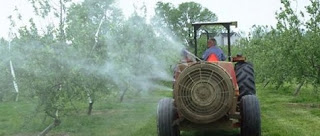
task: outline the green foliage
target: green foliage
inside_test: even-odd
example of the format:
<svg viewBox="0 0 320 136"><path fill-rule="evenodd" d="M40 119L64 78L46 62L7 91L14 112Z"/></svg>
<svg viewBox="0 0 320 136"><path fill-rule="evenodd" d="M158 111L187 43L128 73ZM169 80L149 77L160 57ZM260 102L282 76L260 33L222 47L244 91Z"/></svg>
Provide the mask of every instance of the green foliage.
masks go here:
<svg viewBox="0 0 320 136"><path fill-rule="evenodd" d="M13 91L13 86L12 79L9 67L9 62L8 41L4 40L5 39L0 39L0 77L3 77L1 78L0 79L0 84L1 88L0 93L0 102L5 101L7 97L7 100L10 95L10 92ZM9 99L14 100L10 98L9 98Z"/></svg>
<svg viewBox="0 0 320 136"><path fill-rule="evenodd" d="M114 87L107 78L101 74L100 70L106 59L106 48L103 42L99 42L95 40L95 36L100 40L96 33L101 32L96 28L99 24L100 17L106 16L105 10L109 10L113 13L109 16L117 18L117 14L121 15L118 9L110 8L111 1L100 1L100 3L92 3L92 1L85 1L79 5L73 4L68 10L70 14L65 18L66 1L60 1L60 8L64 9L53 13L62 13L57 16L60 20L59 26L47 25L44 34L40 34L38 29L32 18L29 21L30 25L22 26L18 30L17 36L13 37L11 44L11 53L6 53L8 45L3 39L1 42L1 65L1 76L8 78L3 78L9 81L2 80L1 85L2 88L0 93L1 99L6 96L9 88L13 91L12 77L9 72L9 58L14 64L18 83L23 97L30 99L34 99L38 100L36 108L37 112L55 119L59 119L70 115L72 111L78 111L73 102L89 98L94 102L97 98L95 94L109 95L110 89ZM56 9L51 5L43 5L43 3L51 3L48 1L34 1L35 10L41 10L41 16L44 17L50 13L51 8ZM105 9L98 10L100 13L88 8L90 6L94 6L105 7ZM118 22L112 22L109 18L103 25L115 24ZM78 30L82 30L89 33L84 35ZM86 20L79 20L84 16L89 18ZM36 6L40 3L40 7ZM64 25L68 25L65 29Z"/></svg>
<svg viewBox="0 0 320 136"><path fill-rule="evenodd" d="M262 26L254 27L249 39L241 39L239 46L243 45L244 54L255 64L257 78L260 81L270 82L275 83L278 87L283 85L286 82L300 83L306 81L316 86L319 86L320 72L320 62L316 58L320 57L320 52L318 44L320 42L319 37L319 29L320 15L318 11L319 7L319 1L315 1L311 0L311 5L306 7L308 14L298 13L292 9L290 1L286 0L282 0L283 8L281 8L276 17L278 21L276 28L270 28ZM309 19L306 21L301 21L305 19Z"/></svg>
<svg viewBox="0 0 320 136"><path fill-rule="evenodd" d="M140 16L137 11L127 19L124 18L120 10L113 6L113 1L98 0L92 1L86 0L80 3L73 3L69 1L59 0L59 5L51 5L56 2L44 0L31 0L37 14L45 19L52 14L56 14L55 18L60 20L58 25L51 24L45 27L42 34L33 18L30 19L27 25L17 28L12 24L12 28L17 29L17 33L13 34L11 38L11 52L8 54L7 41L2 40L0 48L1 54L1 71L0 75L7 78L1 79L1 100L5 97L7 102L7 94L13 94L13 89L12 78L8 66L10 58L14 64L17 80L21 93L22 99L33 100L33 108L38 114L31 118L26 120L26 122L35 121L27 126L37 124L38 128L34 131L40 131L46 126L40 126L38 117L50 117L49 120L44 118L44 125L48 125L53 120L61 120L64 124L64 119L76 113L82 115L82 111L77 110L84 107L76 104L89 98L89 102L96 103L100 103L107 98L114 97L118 98L122 94L127 93L131 95L129 98L140 95L159 88L171 91L171 87L163 86L164 83L173 81L170 72L170 67L178 57L183 46L161 28L147 23L145 16ZM12 16L11 21L17 21Z"/></svg>
<svg viewBox="0 0 320 136"><path fill-rule="evenodd" d="M191 24L197 22L212 22L217 21L217 16L211 11L197 3L193 2L186 2L182 3L177 7L175 7L172 3L158 2L156 6L155 13L156 11L156 16L155 21L160 24L156 24L160 26L166 27L173 31L175 35L179 37L182 41L188 43L189 39L193 37L193 28Z"/></svg>

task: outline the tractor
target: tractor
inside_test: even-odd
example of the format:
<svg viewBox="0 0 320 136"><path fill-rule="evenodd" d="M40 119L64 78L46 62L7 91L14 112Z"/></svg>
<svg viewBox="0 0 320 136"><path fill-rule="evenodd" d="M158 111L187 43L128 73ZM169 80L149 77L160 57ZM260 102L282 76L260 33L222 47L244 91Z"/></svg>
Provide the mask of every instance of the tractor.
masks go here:
<svg viewBox="0 0 320 136"><path fill-rule="evenodd" d="M256 93L253 64L246 62L246 58L239 54L235 57L231 57L230 32L230 27L233 26L237 27L237 22L206 22L204 23L193 23L192 25L194 29L194 43L195 51L194 56L197 57L197 33L202 26L208 26L221 25L226 28L228 37L228 61L207 62L198 58L197 61L181 63L177 65L178 72L175 72L173 87L173 98L163 98L158 102L157 113L157 128L158 136L180 136L180 131L203 130L223 130L240 129L240 136L261 136L261 122L259 102L255 94Z"/></svg>

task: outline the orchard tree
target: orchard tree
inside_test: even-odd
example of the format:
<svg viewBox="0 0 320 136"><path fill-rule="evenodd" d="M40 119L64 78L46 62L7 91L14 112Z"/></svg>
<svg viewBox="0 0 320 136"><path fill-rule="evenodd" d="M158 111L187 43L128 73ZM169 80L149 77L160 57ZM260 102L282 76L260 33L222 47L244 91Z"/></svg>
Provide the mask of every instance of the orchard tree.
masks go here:
<svg viewBox="0 0 320 136"><path fill-rule="evenodd" d="M315 0L311 0L311 4L306 7L309 18L306 22L302 21L306 16L303 12L297 13L292 9L290 1L286 0L282 0L283 7L280 10L276 15L278 22L276 28L267 29L264 27L254 27L249 39L244 39L241 41L244 45L244 50L248 56L254 63L256 67L257 79L259 79L267 84L270 82L276 84L277 89L287 82L292 83L297 83L297 87L293 94L297 96L301 88L306 83L311 83L316 89L319 84L319 62L314 58L319 58L319 49L317 44L319 41L319 7L319 1Z"/></svg>
<svg viewBox="0 0 320 136"><path fill-rule="evenodd" d="M2 38L0 40L0 77L3 77L1 78L0 79L0 85L2 89L0 91L0 102L7 100L8 100L8 96L10 96L10 92L13 92L13 85L12 78L10 74L9 63L9 58L8 45L8 41Z"/></svg>
<svg viewBox="0 0 320 136"><path fill-rule="evenodd" d="M320 84L320 60L315 58L320 58L320 51L319 47L320 39L320 1L318 0L310 0L310 5L306 7L307 12L309 15L309 19L306 23L305 25L306 31L303 33L305 33L304 38L301 44L302 44L303 48L300 49L303 51L300 55L303 55L305 60L303 61L305 65L304 68L305 69L301 72L305 78L306 77L308 78L305 80L310 82L316 87L315 91L319 88L317 88ZM297 90L295 94L299 94L299 90ZM303 85L303 82L299 83ZM304 16L303 13L302 16Z"/></svg>
<svg viewBox="0 0 320 136"><path fill-rule="evenodd" d="M38 17L42 17L44 19L48 19L48 17L53 17L58 18L59 22L58 26L59 27L55 28L55 35L61 43L62 42L66 42L65 25L67 11L68 7L66 6L72 3L72 0L30 0L28 1L32 4L34 11L34 12ZM53 23L55 22L50 22Z"/></svg>
<svg viewBox="0 0 320 136"><path fill-rule="evenodd" d="M67 39L71 44L77 53L77 56L81 58L81 61L74 61L77 63L81 63L83 68L82 74L84 77L82 79L82 83L77 86L80 87L86 92L88 99L89 104L88 109L88 114L90 115L93 108L93 105L96 97L94 96L95 92L99 91L103 91L109 83L107 79L106 75L101 74L98 69L104 64L107 57L107 49L110 45L106 43L106 39L104 37L109 31L113 31L119 27L120 22L122 22L123 15L120 10L111 5L113 2L113 0L86 0L80 4L73 4L69 9L66 22L67 24L66 31ZM90 74L85 76L84 73L88 73Z"/></svg>
<svg viewBox="0 0 320 136"><path fill-rule="evenodd" d="M158 2L155 9L156 17L154 20L160 24L157 24L165 27L168 28L173 31L176 36L180 38L183 42L189 43L189 39L192 37L193 33L193 28L191 24L195 22L212 22L217 21L217 16L213 12L199 4L200 3L190 2L185 2L178 5L178 7L175 7L172 3Z"/></svg>
<svg viewBox="0 0 320 136"><path fill-rule="evenodd" d="M107 83L104 78L95 74L96 69L88 70L92 65L100 63L103 59L103 54L98 52L103 52L102 47L103 43L97 43L98 39L97 32L99 35L101 24L96 20L102 20L101 18L97 19L96 16L105 16L104 13L99 14L96 12L82 14L82 16L86 16L90 15L90 21L81 28L73 29L72 33L82 34L79 30L85 30L94 33L82 39L74 36L79 39L74 39L67 37L66 26L66 14L69 9L67 6L68 0L59 0L58 10L54 1L38 0L33 0L32 3L35 9L36 14L44 18L52 14L60 20L58 28L52 24L46 27L43 34L39 34L39 29L38 29L32 18L28 23L31 25L19 27L17 36L12 41L13 46L14 62L20 62L17 66L17 75L22 76L19 79L24 89L38 97L39 103L37 107L37 111L40 111L53 119L53 122L38 135L46 135L49 131L57 126L61 123L61 116L69 115L70 107L76 109L72 101L88 96L90 103L88 113L89 115L91 112L92 106L94 99L92 90L99 91L105 90ZM85 6L91 7L98 4L91 1L85 1L83 4L89 3ZM87 43L77 44L89 39L89 40L93 41L89 48ZM74 16L78 16L77 12L72 12L73 8L70 8L70 13ZM92 9L99 9L99 7L94 7L89 11L95 11ZM69 23L73 26L76 26L76 23ZM109 3L111 2L101 1L101 3ZM78 20L71 20L77 22ZM78 23L81 25L82 21Z"/></svg>

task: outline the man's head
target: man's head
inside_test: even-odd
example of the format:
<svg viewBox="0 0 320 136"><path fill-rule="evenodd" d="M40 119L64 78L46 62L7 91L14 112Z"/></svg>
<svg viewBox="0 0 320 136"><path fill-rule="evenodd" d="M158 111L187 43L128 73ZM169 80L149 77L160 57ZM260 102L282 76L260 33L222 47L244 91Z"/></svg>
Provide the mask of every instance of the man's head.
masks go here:
<svg viewBox="0 0 320 136"><path fill-rule="evenodd" d="M216 45L216 40L213 38L211 38L209 39L208 40L207 44L208 48L209 48Z"/></svg>

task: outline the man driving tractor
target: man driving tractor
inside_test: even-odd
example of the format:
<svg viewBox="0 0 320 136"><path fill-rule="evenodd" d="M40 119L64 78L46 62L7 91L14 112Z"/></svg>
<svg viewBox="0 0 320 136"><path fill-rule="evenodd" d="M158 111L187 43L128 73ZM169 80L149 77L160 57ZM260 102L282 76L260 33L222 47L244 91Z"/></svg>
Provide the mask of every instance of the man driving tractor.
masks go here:
<svg viewBox="0 0 320 136"><path fill-rule="evenodd" d="M204 52L202 57L203 59L204 60L209 62L224 61L226 60L226 58L223 51L218 47L216 45L216 40L214 38L210 38L207 43L208 49L207 48L205 52Z"/></svg>

